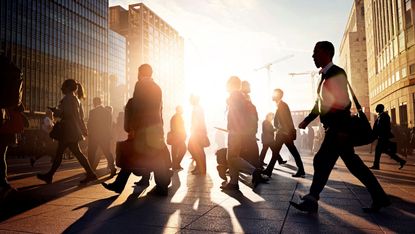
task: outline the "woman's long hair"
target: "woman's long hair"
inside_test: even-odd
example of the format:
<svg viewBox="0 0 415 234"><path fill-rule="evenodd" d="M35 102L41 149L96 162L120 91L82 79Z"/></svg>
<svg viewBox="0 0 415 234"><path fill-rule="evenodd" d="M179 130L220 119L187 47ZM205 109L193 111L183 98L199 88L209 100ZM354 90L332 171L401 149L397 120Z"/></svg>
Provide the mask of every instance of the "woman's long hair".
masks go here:
<svg viewBox="0 0 415 234"><path fill-rule="evenodd" d="M66 79L62 84L61 91L62 89L63 94L65 94L65 95L76 91L76 95L79 99L83 99L85 98L85 94L83 86L81 84L77 82L73 79Z"/></svg>

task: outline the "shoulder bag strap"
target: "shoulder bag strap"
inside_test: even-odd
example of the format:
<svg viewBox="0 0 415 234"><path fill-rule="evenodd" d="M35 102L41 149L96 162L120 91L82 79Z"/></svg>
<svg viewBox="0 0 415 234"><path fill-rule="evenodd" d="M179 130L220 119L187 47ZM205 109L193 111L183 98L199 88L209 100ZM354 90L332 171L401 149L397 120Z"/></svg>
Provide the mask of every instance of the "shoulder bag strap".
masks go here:
<svg viewBox="0 0 415 234"><path fill-rule="evenodd" d="M362 108L352 88L347 78L346 76L346 78L347 84L351 94L352 94L352 97L355 105L358 111L362 111Z"/></svg>

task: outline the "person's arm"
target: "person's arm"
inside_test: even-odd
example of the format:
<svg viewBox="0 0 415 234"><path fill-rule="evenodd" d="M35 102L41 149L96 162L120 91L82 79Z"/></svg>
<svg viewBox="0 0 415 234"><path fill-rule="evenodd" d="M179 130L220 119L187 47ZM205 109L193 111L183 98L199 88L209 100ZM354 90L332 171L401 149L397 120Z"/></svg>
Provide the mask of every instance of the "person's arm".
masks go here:
<svg viewBox="0 0 415 234"><path fill-rule="evenodd" d="M310 123L320 115L319 106L319 102L317 99L316 102L313 108L308 116L300 123L298 127L301 129L305 129L308 125Z"/></svg>
<svg viewBox="0 0 415 234"><path fill-rule="evenodd" d="M76 109L79 110L74 112L78 115L76 118L79 122L79 125L81 129L83 135L85 136L89 135L88 134L87 128L84 121L84 114L82 105L79 99L77 103L79 108Z"/></svg>

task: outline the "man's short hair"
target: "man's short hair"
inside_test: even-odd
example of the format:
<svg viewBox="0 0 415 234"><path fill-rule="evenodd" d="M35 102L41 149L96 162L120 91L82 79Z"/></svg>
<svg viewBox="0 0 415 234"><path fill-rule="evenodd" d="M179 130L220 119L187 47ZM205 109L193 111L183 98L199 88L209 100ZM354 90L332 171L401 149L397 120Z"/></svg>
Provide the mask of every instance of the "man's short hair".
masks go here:
<svg viewBox="0 0 415 234"><path fill-rule="evenodd" d="M281 98L284 94L284 93L282 89L278 88L274 89L274 92L277 92L281 94Z"/></svg>
<svg viewBox="0 0 415 234"><path fill-rule="evenodd" d="M383 112L385 107L384 106L383 104L378 104L375 109L377 113L378 112L379 114L379 112Z"/></svg>
<svg viewBox="0 0 415 234"><path fill-rule="evenodd" d="M320 41L316 43L316 47L318 47L322 49L327 52L330 56L332 58L334 57L335 51L334 45L331 42L327 41Z"/></svg>
<svg viewBox="0 0 415 234"><path fill-rule="evenodd" d="M231 76L228 80L227 82L227 86L239 90L241 89L241 81L239 77L235 76Z"/></svg>
<svg viewBox="0 0 415 234"><path fill-rule="evenodd" d="M142 64L139 68L138 70L139 74L140 74L147 77L151 77L153 72L152 67L148 64Z"/></svg>
<svg viewBox="0 0 415 234"><path fill-rule="evenodd" d="M101 98L99 97L94 97L93 99L93 103L96 104L100 105L102 102L101 103Z"/></svg>

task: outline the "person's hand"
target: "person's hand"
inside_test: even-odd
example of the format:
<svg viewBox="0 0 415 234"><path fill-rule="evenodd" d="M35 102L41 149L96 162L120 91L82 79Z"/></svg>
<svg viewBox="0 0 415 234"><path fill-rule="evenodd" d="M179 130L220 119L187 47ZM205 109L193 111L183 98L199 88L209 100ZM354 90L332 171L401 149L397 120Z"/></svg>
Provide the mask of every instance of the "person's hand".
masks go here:
<svg viewBox="0 0 415 234"><path fill-rule="evenodd" d="M305 129L307 127L308 123L309 122L303 121L297 126L301 129Z"/></svg>

